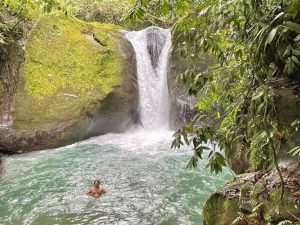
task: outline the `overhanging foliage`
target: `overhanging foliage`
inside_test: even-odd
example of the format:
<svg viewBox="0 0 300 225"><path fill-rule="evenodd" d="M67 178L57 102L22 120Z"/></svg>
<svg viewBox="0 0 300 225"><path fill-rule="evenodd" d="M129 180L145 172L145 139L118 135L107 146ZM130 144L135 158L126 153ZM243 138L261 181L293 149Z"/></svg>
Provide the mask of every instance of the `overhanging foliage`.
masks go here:
<svg viewBox="0 0 300 225"><path fill-rule="evenodd" d="M236 148L240 154L249 154L253 170L265 168L272 164L277 164L277 154L283 140L293 133L290 126L283 127L278 120L277 107L277 93L273 85L283 79L290 81L299 81L300 71L300 3L296 0L215 0L211 1L203 0L194 1L184 0L141 0L137 2L135 10L130 14L130 18L134 20L153 18L159 18L153 21L158 24L173 27L173 49L187 60L198 60L204 52L214 55L218 63L211 66L206 72L199 72L195 68L191 68L176 78L190 85L189 94L200 95L197 105L199 112L192 123L182 128L174 135L175 139L172 146L178 148L185 143L192 146L195 153L188 165L196 166L199 158L201 159L207 143L215 144L226 150ZM225 164L218 152L212 149L209 154L209 165L214 172L220 172ZM204 120L210 122L203 125ZM170 23L164 23L160 21L167 21Z"/></svg>

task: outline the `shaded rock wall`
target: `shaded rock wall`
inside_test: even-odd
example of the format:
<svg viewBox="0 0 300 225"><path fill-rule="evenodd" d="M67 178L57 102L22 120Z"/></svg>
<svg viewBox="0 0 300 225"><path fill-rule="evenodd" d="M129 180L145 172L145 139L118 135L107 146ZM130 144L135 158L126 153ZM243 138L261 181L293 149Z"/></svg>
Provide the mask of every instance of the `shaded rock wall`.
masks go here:
<svg viewBox="0 0 300 225"><path fill-rule="evenodd" d="M17 84L19 80L19 72L21 68L21 65L23 61L24 53L21 47L18 43L13 43L6 45L1 49L0 60L0 119L0 127L4 127L8 126L12 124L12 120L13 104L16 93L17 88Z"/></svg>
<svg viewBox="0 0 300 225"><path fill-rule="evenodd" d="M197 113L197 109L195 105L197 100L200 96L191 96L186 92L188 88L188 84L184 84L183 81L176 80L177 75L184 72L188 69L195 67L199 71L205 71L212 62L212 58L208 56L204 56L199 60L195 62L193 61L189 61L182 59L176 52L172 52L170 57L169 66L169 90L171 98L170 115L170 123L171 129L176 130L182 125L189 123Z"/></svg>
<svg viewBox="0 0 300 225"><path fill-rule="evenodd" d="M282 144L280 149L278 153L277 152L279 162L285 163L287 161L292 161L299 160L299 157L292 157L288 152L294 147L300 145L300 131L296 132L293 136L285 136L285 130L290 128L293 122L300 119L300 86L298 82L293 82L289 80L284 79L274 85L275 90L278 96L277 100L277 104L278 120L280 129L278 132L282 133ZM225 153L227 162L231 168L236 174L240 174L253 171L264 169L271 169L274 165L273 156L272 152L268 152L256 151L256 149L250 149L246 147L248 146L243 146L243 149L239 150L237 146L233 146L233 149L227 149ZM240 151L243 154L239 154Z"/></svg>
<svg viewBox="0 0 300 225"><path fill-rule="evenodd" d="M123 132L129 127L133 124L139 124L140 122L138 110L139 98L138 94L137 73L135 53L133 47L129 41L121 34L117 34L118 44L122 52L122 72L123 80L121 85L116 86L112 92L104 99L100 103L101 107L97 110L93 118L92 124L90 126L86 135L89 136L101 135L102 134L114 132Z"/></svg>

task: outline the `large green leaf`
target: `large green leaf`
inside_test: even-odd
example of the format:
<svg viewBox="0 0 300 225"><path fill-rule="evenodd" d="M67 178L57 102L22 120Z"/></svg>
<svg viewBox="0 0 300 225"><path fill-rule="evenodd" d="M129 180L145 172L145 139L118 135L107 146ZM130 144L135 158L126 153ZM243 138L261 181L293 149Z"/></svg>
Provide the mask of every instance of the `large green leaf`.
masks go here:
<svg viewBox="0 0 300 225"><path fill-rule="evenodd" d="M298 155L299 157L300 155L300 146L297 146L295 147L288 152L288 153L293 155L294 156Z"/></svg>
<svg viewBox="0 0 300 225"><path fill-rule="evenodd" d="M273 40L277 32L278 28L279 27L276 27L272 29L267 38L266 43L267 44L271 44L271 43Z"/></svg>
<svg viewBox="0 0 300 225"><path fill-rule="evenodd" d="M283 26L289 29L290 30L300 33L300 25L297 23L289 21L285 21L283 24Z"/></svg>

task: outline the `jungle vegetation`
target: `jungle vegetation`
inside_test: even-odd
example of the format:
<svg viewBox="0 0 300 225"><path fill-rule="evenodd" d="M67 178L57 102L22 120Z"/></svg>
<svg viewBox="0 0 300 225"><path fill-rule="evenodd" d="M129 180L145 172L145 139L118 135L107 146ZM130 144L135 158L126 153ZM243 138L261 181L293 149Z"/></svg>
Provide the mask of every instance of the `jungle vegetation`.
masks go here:
<svg viewBox="0 0 300 225"><path fill-rule="evenodd" d="M195 167L199 159L201 159L207 143L211 142L223 149L237 148L241 150L255 149L258 158L270 152L274 155L269 161L276 161L276 154L283 140L298 130L299 120L295 121L291 124L284 124L279 121L276 108L277 95L276 86L284 82L299 82L300 68L300 2L296 0L215 0L211 1L201 0L194 1L186 0L179 1L165 0L143 0L138 2L134 10L129 16L134 20L154 19L155 24L173 27L173 50L188 60L199 60L203 53L208 53L214 56L217 62L206 71L201 73L193 67L176 77L184 82L190 84L188 91L191 95L200 95L197 105L199 112L191 124L181 128L175 135L174 147L179 147L185 143L193 146L195 153L188 166ZM213 172L220 172L226 164L224 157L216 149L211 150L209 157L209 166ZM252 167L256 169L262 168L262 165L256 165L254 160ZM213 122L206 124L200 122L206 119ZM292 152L299 155L299 149L295 148Z"/></svg>
<svg viewBox="0 0 300 225"><path fill-rule="evenodd" d="M162 25L172 25L173 35L173 50L187 60L199 60L203 52L213 55L217 62L203 73L192 67L182 74L178 75L178 79L190 85L188 90L189 94L200 96L197 105L199 112L192 122L178 130L174 135L173 148L180 148L183 144L191 145L195 151L187 167L196 167L200 159L204 157L203 150L209 150L207 167L216 173L221 172L223 167L227 165L224 155L218 150L217 146L226 152L235 152L237 158L242 154L247 156L250 160L251 170L267 169L274 164L281 179L281 199L283 199L284 191L284 180L278 165L278 154L282 144L290 139L299 128L300 121L297 119L288 124L283 121L278 114L279 89L285 86L299 86L300 64L300 2L296 0L217 0L210 1L204 0L180 0L176 1L168 0L140 0L129 17L134 20L154 19L155 23ZM288 152L295 157L300 154L300 146L296 146ZM207 147L207 143L213 145L212 149Z"/></svg>
<svg viewBox="0 0 300 225"><path fill-rule="evenodd" d="M79 18L89 22L95 21L105 23L111 23L119 25L124 25L125 23L124 19L127 15L134 7L134 0L57 0L43 0L39 1L31 0L0 0L0 49L2 44L8 44L21 38L26 32L28 23L33 20L40 14L59 12Z"/></svg>

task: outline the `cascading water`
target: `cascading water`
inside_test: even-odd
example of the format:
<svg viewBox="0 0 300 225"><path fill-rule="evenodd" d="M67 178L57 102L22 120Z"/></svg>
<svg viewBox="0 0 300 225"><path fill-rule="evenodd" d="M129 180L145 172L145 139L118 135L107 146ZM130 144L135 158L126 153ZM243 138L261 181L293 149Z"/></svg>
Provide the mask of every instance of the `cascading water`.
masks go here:
<svg viewBox="0 0 300 225"><path fill-rule="evenodd" d="M157 27L150 27L141 31L136 31L128 32L126 36L132 44L136 52L138 79L140 102L141 121L145 130L151 130L161 128L169 129L169 100L167 76L169 53L170 48L172 43L170 30Z"/></svg>

